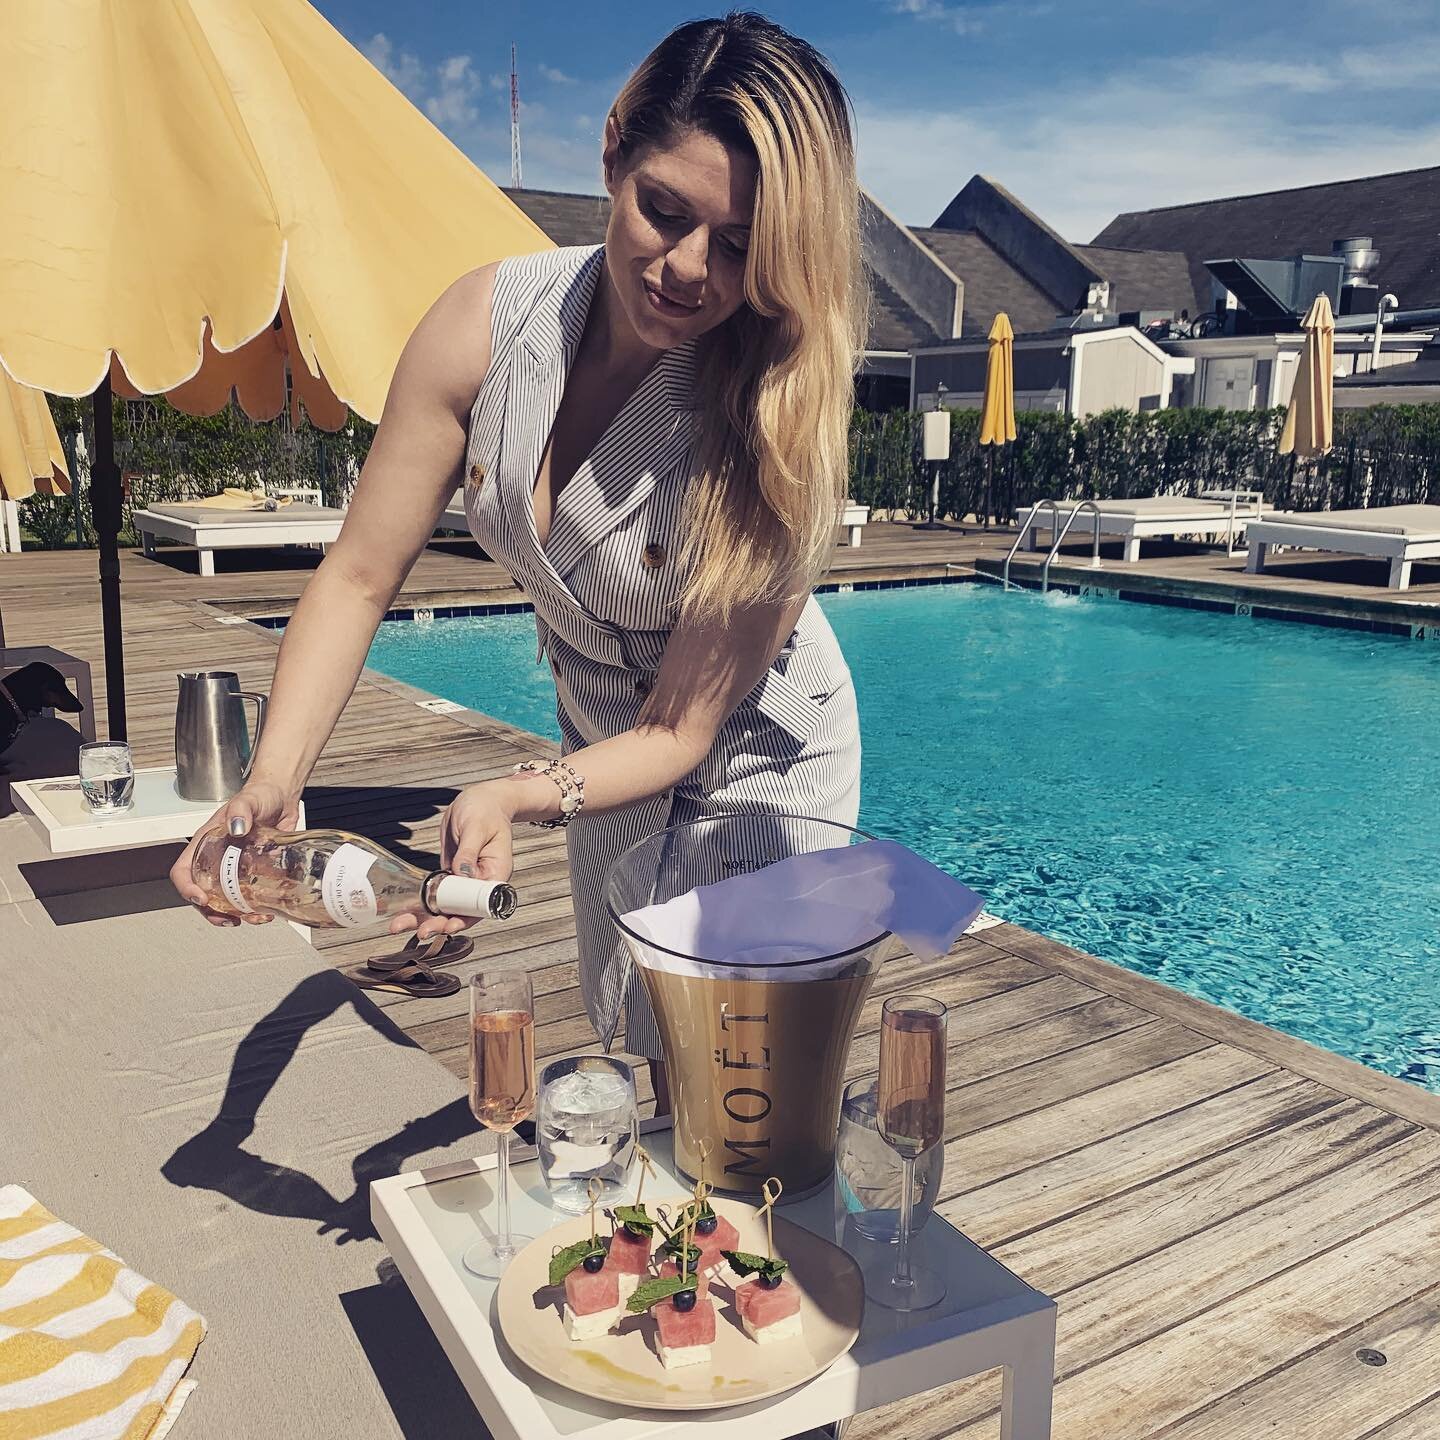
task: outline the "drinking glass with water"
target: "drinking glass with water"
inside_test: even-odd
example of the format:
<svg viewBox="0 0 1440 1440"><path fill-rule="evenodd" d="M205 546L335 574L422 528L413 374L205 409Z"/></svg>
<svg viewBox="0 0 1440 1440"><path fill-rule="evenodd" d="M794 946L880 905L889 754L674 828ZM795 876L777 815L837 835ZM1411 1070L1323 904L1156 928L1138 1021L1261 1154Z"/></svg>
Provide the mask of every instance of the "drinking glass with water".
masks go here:
<svg viewBox="0 0 1440 1440"><path fill-rule="evenodd" d="M134 768L130 747L126 742L83 743L79 749L78 773L82 795L93 814L113 814L129 809L133 802Z"/></svg>
<svg viewBox="0 0 1440 1440"><path fill-rule="evenodd" d="M621 1199L636 1149L638 1114L633 1070L628 1064L608 1056L592 1055L554 1060L541 1073L537 1115L537 1143L540 1168L554 1207L570 1213L582 1213L590 1207L586 1188L592 1178L601 1182L600 1205L614 1204Z"/></svg>

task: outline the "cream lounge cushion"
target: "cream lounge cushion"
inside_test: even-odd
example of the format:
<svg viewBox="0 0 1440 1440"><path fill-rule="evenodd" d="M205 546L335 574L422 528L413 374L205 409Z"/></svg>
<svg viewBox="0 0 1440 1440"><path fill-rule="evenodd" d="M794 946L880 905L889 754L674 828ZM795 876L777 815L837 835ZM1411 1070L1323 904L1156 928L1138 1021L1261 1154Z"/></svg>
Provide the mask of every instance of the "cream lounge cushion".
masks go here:
<svg viewBox="0 0 1440 1440"><path fill-rule="evenodd" d="M202 524L207 527L222 525L239 525L250 526L274 522L289 525L343 521L346 512L338 509L307 505L288 505L275 511L257 510L213 509L193 504L155 504L146 507L150 513L189 523Z"/></svg>
<svg viewBox="0 0 1440 1440"><path fill-rule="evenodd" d="M1230 502L1193 499L1181 496L1155 496L1123 499L1107 499L1094 502L1102 516L1152 521L1161 520L1207 520L1227 518L1231 512ZM1234 508L1238 516L1252 516L1259 513L1253 505L1241 502ZM1059 502L1061 514L1067 514L1083 501L1064 500ZM1022 507L1022 515L1031 507ZM1087 508L1085 515L1093 513Z"/></svg>
<svg viewBox="0 0 1440 1440"><path fill-rule="evenodd" d="M1428 504L1405 505L1322 512L1274 512L1265 516L1266 522L1320 529L1354 530L1379 534L1398 535L1413 541L1440 540L1440 505Z"/></svg>

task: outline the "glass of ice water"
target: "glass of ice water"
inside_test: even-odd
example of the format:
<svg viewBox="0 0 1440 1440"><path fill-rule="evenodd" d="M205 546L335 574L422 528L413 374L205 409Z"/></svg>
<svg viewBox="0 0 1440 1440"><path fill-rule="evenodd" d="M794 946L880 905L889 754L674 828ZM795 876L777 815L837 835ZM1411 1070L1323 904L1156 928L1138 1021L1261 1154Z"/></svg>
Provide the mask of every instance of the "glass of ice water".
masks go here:
<svg viewBox="0 0 1440 1440"><path fill-rule="evenodd" d="M79 749L78 771L82 795L92 813L99 815L117 813L129 809L133 803L134 767L129 744L122 742L83 743Z"/></svg>
<svg viewBox="0 0 1440 1440"><path fill-rule="evenodd" d="M903 1184L903 1167L899 1157L882 1138L877 1127L877 1075L873 1072L851 1080L844 1088L837 1141L835 1200L837 1234L850 1216L862 1238L891 1243L897 1241ZM918 1233L928 1220L938 1195L943 1172L944 1145L936 1145L921 1154L914 1164L912 1233Z"/></svg>
<svg viewBox="0 0 1440 1440"><path fill-rule="evenodd" d="M634 1075L630 1066L617 1059L599 1054L553 1060L541 1072L537 1112L537 1137L540 1168L554 1206L561 1211L580 1214L589 1209L588 1184L593 1177L601 1183L600 1205L612 1205L621 1199L636 1149L638 1117Z"/></svg>

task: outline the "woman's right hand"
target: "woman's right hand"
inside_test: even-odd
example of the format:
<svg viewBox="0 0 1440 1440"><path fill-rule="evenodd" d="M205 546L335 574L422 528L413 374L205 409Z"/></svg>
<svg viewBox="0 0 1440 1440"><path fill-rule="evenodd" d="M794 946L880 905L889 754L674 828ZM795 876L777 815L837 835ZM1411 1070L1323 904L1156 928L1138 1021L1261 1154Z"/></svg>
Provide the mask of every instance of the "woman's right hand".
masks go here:
<svg viewBox="0 0 1440 1440"><path fill-rule="evenodd" d="M270 914L256 913L239 916L217 912L205 906L205 894L193 877L192 862L197 846L203 837L218 830L241 839L259 825L290 831L298 827L299 795L289 793L275 783L252 779L214 814L189 842L170 871L171 881L178 893L188 902L197 906L208 921L218 927L231 927L243 921L254 924L266 923L273 918Z"/></svg>

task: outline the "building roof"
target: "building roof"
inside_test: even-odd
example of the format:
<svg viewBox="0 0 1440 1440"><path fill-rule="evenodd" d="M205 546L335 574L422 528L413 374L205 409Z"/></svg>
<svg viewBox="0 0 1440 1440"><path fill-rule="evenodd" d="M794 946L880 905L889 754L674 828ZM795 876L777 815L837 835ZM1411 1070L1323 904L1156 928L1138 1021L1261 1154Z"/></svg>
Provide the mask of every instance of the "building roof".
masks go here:
<svg viewBox="0 0 1440 1440"><path fill-rule="evenodd" d="M986 335L997 311L1005 311L1017 334L1047 331L1053 327L1057 316L1075 311L1077 298L1049 295L977 231L916 226L914 234L960 276L965 286L962 336ZM1124 312L1154 309L1178 312L1194 307L1185 255L1171 252L1079 246L1073 248L1099 276L1111 282L1109 309Z"/></svg>
<svg viewBox="0 0 1440 1440"><path fill-rule="evenodd" d="M1076 247L1111 283L1110 309L1122 312L1156 309L1170 311L1177 315L1187 308L1193 315L1192 288L1186 255L1178 251L1131 249L1084 245Z"/></svg>
<svg viewBox="0 0 1440 1440"><path fill-rule="evenodd" d="M1402 309L1440 304L1440 166L1358 179L1121 214L1096 236L1096 246L1154 248L1182 252L1187 256L1196 313L1211 309L1209 276L1203 262L1219 258L1286 258L1303 253L1329 255L1335 239L1368 235L1381 256L1373 281L1398 297Z"/></svg>
<svg viewBox="0 0 1440 1440"><path fill-rule="evenodd" d="M1050 328L1057 314L1071 310L1033 283L975 230L956 230L928 227L912 227L914 235L959 276L964 285L962 337L987 334L997 312L1006 312L1017 334Z"/></svg>
<svg viewBox="0 0 1440 1440"><path fill-rule="evenodd" d="M560 246L601 244L604 240L611 208L608 196L509 188L504 191L554 242ZM936 332L873 267L868 267L873 294L871 322L867 348L876 351L906 352L910 349L938 343Z"/></svg>

